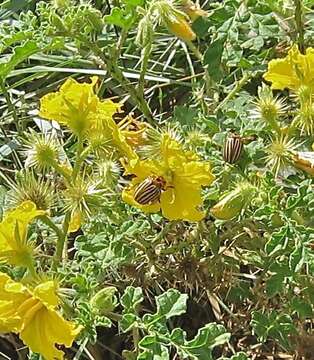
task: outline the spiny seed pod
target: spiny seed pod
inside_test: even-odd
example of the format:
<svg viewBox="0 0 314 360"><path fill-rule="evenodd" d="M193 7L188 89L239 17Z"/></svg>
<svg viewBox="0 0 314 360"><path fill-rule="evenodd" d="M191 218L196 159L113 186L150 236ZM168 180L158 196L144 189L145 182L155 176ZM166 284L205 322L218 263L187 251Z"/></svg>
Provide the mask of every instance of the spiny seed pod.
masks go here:
<svg viewBox="0 0 314 360"><path fill-rule="evenodd" d="M183 16L177 16L174 18L170 18L166 19L166 24L169 31L170 32L176 36L184 41L191 41L195 40L196 36L196 35L189 24L188 23Z"/></svg>
<svg viewBox="0 0 314 360"><path fill-rule="evenodd" d="M229 220L240 214L240 213L251 201L255 195L256 191L256 187L253 185L245 181L246 182L239 183L235 189L231 191L220 200L217 204L212 207L210 211L212 215L218 219L225 220Z"/></svg>
<svg viewBox="0 0 314 360"><path fill-rule="evenodd" d="M233 164L238 161L241 155L243 147L243 142L240 136L235 134L232 134L231 136L226 139L223 150L223 157L224 161L229 162L227 163Z"/></svg>
<svg viewBox="0 0 314 360"><path fill-rule="evenodd" d="M137 186L134 192L134 199L138 204L143 205L148 205L157 203L160 200L161 192L165 187L165 181L162 177L150 176L140 183Z"/></svg>

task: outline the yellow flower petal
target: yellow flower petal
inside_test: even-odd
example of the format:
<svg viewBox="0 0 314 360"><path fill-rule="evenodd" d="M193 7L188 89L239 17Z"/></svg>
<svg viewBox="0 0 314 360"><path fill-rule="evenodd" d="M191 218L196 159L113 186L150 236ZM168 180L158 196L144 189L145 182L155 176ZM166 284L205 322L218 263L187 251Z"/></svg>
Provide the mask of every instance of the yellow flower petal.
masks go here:
<svg viewBox="0 0 314 360"><path fill-rule="evenodd" d="M38 299L47 306L56 307L60 303L58 298L56 294L57 290L57 286L55 282L51 280L50 280L36 286L33 292L34 297Z"/></svg>
<svg viewBox="0 0 314 360"><path fill-rule="evenodd" d="M174 220L199 221L204 218L205 213L196 208L202 204L202 199L199 191L195 191L192 187L180 187L180 188L170 189L166 191L161 194L161 203L162 213L168 220Z"/></svg>
<svg viewBox="0 0 314 360"><path fill-rule="evenodd" d="M0 332L16 332L20 334L20 337L31 350L39 353L47 360L63 359L64 353L56 348L56 344L64 345L67 347L71 346L75 338L81 330L82 326L77 326L73 323L64 319L57 311L56 308L59 303L56 293L56 285L54 281L47 281L37 285L33 290L28 289L20 283L14 281L5 274L0 273Z"/></svg>
<svg viewBox="0 0 314 360"><path fill-rule="evenodd" d="M50 93L41 98L40 103L40 110L39 115L44 118L50 120L55 120L61 124L66 125L77 135L82 135L88 128L90 124L89 114L97 109L98 99L94 94L94 90L93 89L97 81L97 77L93 77L91 83L79 83L75 80L71 78L67 79L65 83L61 86L59 91L54 93Z"/></svg>
<svg viewBox="0 0 314 360"><path fill-rule="evenodd" d="M24 343L34 352L40 353L46 360L64 359L64 355L63 351L59 350L55 347L55 344L62 344L67 347L71 346L75 338L81 330L81 327L76 327L70 322L62 318L56 311L43 307L33 316L33 317L26 327L21 331L20 336Z"/></svg>
<svg viewBox="0 0 314 360"><path fill-rule="evenodd" d="M18 332L21 326L21 317L16 312L17 308L27 300L29 296L27 289L21 284L13 281L9 276L3 273L0 273L0 332L9 332L11 331Z"/></svg>
<svg viewBox="0 0 314 360"><path fill-rule="evenodd" d="M12 265L28 266L31 259L33 250L32 245L28 243L26 237L28 224L36 217L45 214L45 211L36 209L36 205L30 201L25 201L19 206L17 208L6 213L3 220L0 224L0 259Z"/></svg>
<svg viewBox="0 0 314 360"><path fill-rule="evenodd" d="M294 45L289 51L287 56L282 59L275 59L270 61L268 65L268 71L264 75L264 79L272 83L271 88L282 90L286 88L293 90L297 89L302 85L314 86L314 48L308 48L305 55L301 54L298 49L297 45Z"/></svg>
<svg viewBox="0 0 314 360"><path fill-rule="evenodd" d="M202 186L210 185L214 179L208 163L199 161L197 155L191 152L184 151L179 143L170 137L164 136L161 146L162 152L162 160L146 160L134 159L123 165L126 170L126 174L132 174L136 175L129 186L124 190L122 196L123 200L129 204L137 207L146 212L154 212L159 211L160 207L164 216L170 220L177 220L200 221L204 216L204 212L199 208L202 204L201 192ZM138 183L151 176L162 177L166 184L161 194L160 203L142 206L134 200L134 192Z"/></svg>

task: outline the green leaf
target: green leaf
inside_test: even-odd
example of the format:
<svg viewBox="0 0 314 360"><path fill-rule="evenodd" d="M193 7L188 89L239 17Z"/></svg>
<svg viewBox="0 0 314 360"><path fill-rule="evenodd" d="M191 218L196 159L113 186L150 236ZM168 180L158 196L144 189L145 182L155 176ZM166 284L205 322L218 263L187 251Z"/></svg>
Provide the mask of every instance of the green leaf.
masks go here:
<svg viewBox="0 0 314 360"><path fill-rule="evenodd" d="M136 313L138 305L144 300L143 294L142 293L142 289L139 287L128 286L125 290L123 295L121 298L120 302L124 309L124 313Z"/></svg>
<svg viewBox="0 0 314 360"><path fill-rule="evenodd" d="M156 334L152 335L148 335L143 338L138 344L140 349L145 350L145 351L138 356L137 360L169 360L169 353L167 347L162 344L160 340Z"/></svg>
<svg viewBox="0 0 314 360"><path fill-rule="evenodd" d="M160 317L164 317L169 320L171 317L180 315L186 312L186 303L189 296L185 294L181 294L178 290L174 289L169 289L168 291L156 297L157 309L157 315Z"/></svg>
<svg viewBox="0 0 314 360"><path fill-rule="evenodd" d="M144 4L144 0L122 0L123 3L128 6L132 7L143 6Z"/></svg>
<svg viewBox="0 0 314 360"><path fill-rule="evenodd" d="M31 40L27 40L23 45L19 46L14 49L14 53L8 58L2 58L0 64L0 79L1 77L3 81L8 75L17 65L25 60L31 55L39 51L39 48L36 42Z"/></svg>
<svg viewBox="0 0 314 360"><path fill-rule="evenodd" d="M130 313L125 313L127 314L123 314L121 320L119 321L119 325L122 332L126 332L130 331L133 327L137 326L140 321L140 319L137 315Z"/></svg>
<svg viewBox="0 0 314 360"><path fill-rule="evenodd" d="M195 122L195 118L197 117L198 111L197 109L185 106L176 106L174 110L174 119L180 123L182 125L193 125Z"/></svg>
<svg viewBox="0 0 314 360"><path fill-rule="evenodd" d="M107 286L109 287L104 288L99 291L91 298L90 302L93 307L96 310L103 314L106 314L113 311L117 304L117 299L115 295L115 294L117 290L116 288L112 286Z"/></svg>
<svg viewBox="0 0 314 360"><path fill-rule="evenodd" d="M312 318L313 316L313 309L311 304L310 303L298 298L293 298L290 303L291 308L300 316L300 318L306 319L304 318Z"/></svg>
<svg viewBox="0 0 314 360"><path fill-rule="evenodd" d="M285 314L279 314L275 311L263 314L261 311L253 311L252 316L251 325L253 328L254 332L262 342L265 342L267 339L269 337L277 341L281 346L287 350L291 349L290 348L290 335L296 334L296 329L292 321L291 317Z"/></svg>
<svg viewBox="0 0 314 360"><path fill-rule="evenodd" d="M287 246L288 236L288 227L286 226L281 228L278 232L274 232L271 236L270 240L266 243L265 249L268 255L271 256L282 250Z"/></svg>
<svg viewBox="0 0 314 360"><path fill-rule="evenodd" d="M290 254L289 261L289 267L291 271L295 272L299 272L301 269L305 261L305 250L304 246L300 245Z"/></svg>
<svg viewBox="0 0 314 360"><path fill-rule="evenodd" d="M157 310L155 314L145 314L143 317L143 321L147 328L158 332L162 334L168 333L168 329L166 325L166 321L172 317L180 315L186 312L186 304L188 297L186 294L182 294L177 290L173 289L169 289L168 291L156 297Z"/></svg>
<svg viewBox="0 0 314 360"><path fill-rule="evenodd" d="M207 66L207 70L210 76L215 80L219 80L222 74L220 67L221 63L221 60L224 49L224 45L225 39L218 39L209 45L204 55L204 59L203 61L205 66Z"/></svg>
<svg viewBox="0 0 314 360"><path fill-rule="evenodd" d="M191 359L200 360L208 360L212 359L210 351L215 347L223 344L227 342L230 338L230 333L227 333L224 326L215 324L216 323L211 323L206 325L198 331L197 335L191 341L186 341L186 334L183 330L178 328L173 330L170 337L171 341L177 349L180 356Z"/></svg>
<svg viewBox="0 0 314 360"><path fill-rule="evenodd" d="M255 333L261 341L265 342L267 338L268 334L269 319L268 319L267 315L264 314L260 311L254 311L253 310L252 315L251 325Z"/></svg>
<svg viewBox="0 0 314 360"><path fill-rule="evenodd" d="M117 26L122 28L127 29L131 26L134 20L134 14L131 12L126 11L120 8L114 7L111 11L110 15L103 16L106 23Z"/></svg>
<svg viewBox="0 0 314 360"><path fill-rule="evenodd" d="M284 281L285 277L281 274L274 274L276 275L272 275L266 282L266 292L268 297L270 298L274 296L282 291L284 285Z"/></svg>

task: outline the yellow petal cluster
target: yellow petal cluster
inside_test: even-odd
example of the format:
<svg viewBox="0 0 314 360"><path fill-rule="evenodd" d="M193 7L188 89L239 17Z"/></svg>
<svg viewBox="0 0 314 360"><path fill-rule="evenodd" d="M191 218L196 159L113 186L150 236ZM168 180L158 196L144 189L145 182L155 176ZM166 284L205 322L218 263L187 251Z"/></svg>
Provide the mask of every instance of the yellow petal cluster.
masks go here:
<svg viewBox="0 0 314 360"><path fill-rule="evenodd" d="M70 129L72 133L83 140L87 140L92 144L101 144L108 143L114 146L125 156L132 156L132 150L125 141L124 137L119 128L113 119L113 115L120 110L121 105L110 100L100 100L95 93L94 88L99 78L93 76L90 83L80 83L71 78L67 79L65 83L61 86L59 91L53 93L49 93L42 97L40 101L40 110L39 115L44 118L50 120L54 120Z"/></svg>
<svg viewBox="0 0 314 360"><path fill-rule="evenodd" d="M0 224L0 260L4 261L12 265L24 266L26 267L30 265L30 261L32 261L32 255L33 249L31 244L27 240L27 229L30 222L36 217L40 215L44 215L45 211L36 209L36 205L30 201L25 201L19 206L17 208L6 213L3 220Z"/></svg>
<svg viewBox="0 0 314 360"><path fill-rule="evenodd" d="M124 165L127 174L133 174L135 176L128 187L124 189L122 196L125 202L139 208L145 212L157 212L161 209L163 216L171 220L176 220L199 221L204 217L205 213L201 209L202 203L201 190L202 186L210 185L214 179L209 163L200 161L195 154L183 150L180 144L176 141L165 135L161 149L161 160L156 160L152 159L140 160L139 158L133 159ZM161 176L166 182L165 190L161 192L160 202L149 205L140 205L134 199L134 192L138 184L150 176Z"/></svg>
<svg viewBox="0 0 314 360"><path fill-rule="evenodd" d="M66 320L58 313L57 308L59 304L59 300L56 294L56 285L54 281L46 281L31 289L18 282L13 281L8 275L0 272L0 333L13 332L18 333L23 342L34 352L41 354L45 360L58 360L63 359L64 353L56 348L56 344L60 345L71 346L75 338L81 330L80 326Z"/></svg>
<svg viewBox="0 0 314 360"><path fill-rule="evenodd" d="M268 71L264 75L264 79L272 83L270 88L281 90L287 88L295 91L303 85L309 86L314 88L314 48L308 48L305 55L301 54L296 44L289 51L287 56L284 58L271 60L268 65Z"/></svg>

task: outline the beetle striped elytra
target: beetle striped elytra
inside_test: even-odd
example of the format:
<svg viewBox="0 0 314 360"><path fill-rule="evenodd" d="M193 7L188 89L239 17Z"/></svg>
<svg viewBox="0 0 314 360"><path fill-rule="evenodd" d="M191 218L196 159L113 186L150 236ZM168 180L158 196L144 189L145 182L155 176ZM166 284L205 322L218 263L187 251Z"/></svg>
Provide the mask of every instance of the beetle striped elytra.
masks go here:
<svg viewBox="0 0 314 360"><path fill-rule="evenodd" d="M224 145L223 152L223 157L225 161L231 164L233 164L240 158L243 147L243 143L241 138L239 135L233 134L232 135L232 136L227 138Z"/></svg>
<svg viewBox="0 0 314 360"><path fill-rule="evenodd" d="M229 162L227 163L233 164L238 161L241 155L243 147L243 145L249 144L251 142L256 140L258 136L254 135L253 135L245 137L241 137L241 136L234 133L233 133L226 139L223 150L223 155L224 161Z"/></svg>
<svg viewBox="0 0 314 360"><path fill-rule="evenodd" d="M134 192L134 199L138 204L143 205L148 205L157 203L160 199L161 193L165 188L166 183L164 179L160 176L150 176L137 185L137 186Z"/></svg>

